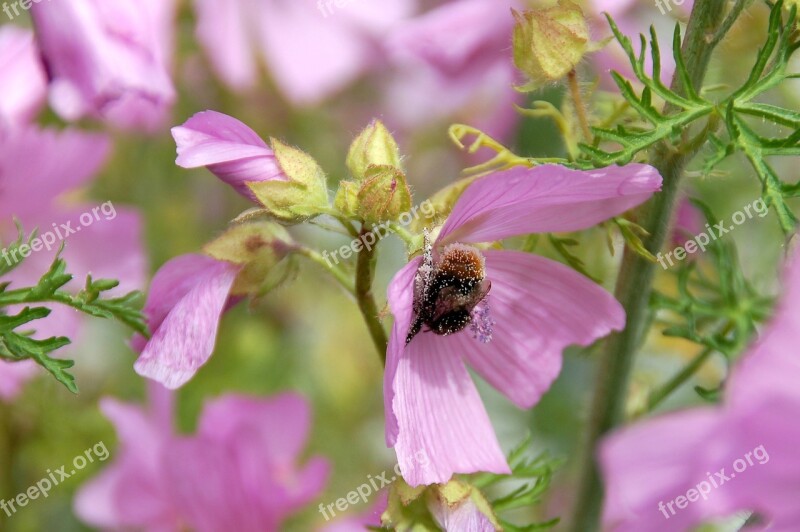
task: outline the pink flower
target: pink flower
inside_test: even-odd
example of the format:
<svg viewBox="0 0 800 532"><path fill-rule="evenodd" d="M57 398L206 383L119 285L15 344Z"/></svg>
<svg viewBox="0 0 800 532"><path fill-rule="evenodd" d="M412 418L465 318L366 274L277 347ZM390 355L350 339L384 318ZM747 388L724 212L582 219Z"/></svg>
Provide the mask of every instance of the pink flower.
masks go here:
<svg viewBox="0 0 800 532"><path fill-rule="evenodd" d="M699 408L671 414L624 429L608 437L599 450L606 486L604 521L611 531L652 531L688 530L704 521L727 516L743 510L755 511L775 531L791 531L800 528L800 508L796 502L800 486L800 460L796 451L800 443L800 426L794 422L800 412L800 362L795 347L800 338L800 257L795 252L784 277L783 297L770 324L750 350L736 365L725 388L725 401L722 406Z"/></svg>
<svg viewBox="0 0 800 532"><path fill-rule="evenodd" d="M229 305L229 294L240 267L199 254L188 254L172 259L162 266L153 279L144 310L152 336L146 341L140 337L134 338L133 345L141 353L134 367L137 373L157 381L171 389L179 387L189 380L210 357L214 349L218 327L223 313Z"/></svg>
<svg viewBox="0 0 800 532"><path fill-rule="evenodd" d="M512 130L518 116L512 103L522 103L524 96L514 90L515 72L511 57L511 38L514 22L510 9L518 5L516 1L478 0L465 0L446 3L422 15L398 25L390 34L387 46L396 63L397 72L386 90L388 119L407 129L413 129L432 120L454 117L472 124L499 138L503 138Z"/></svg>
<svg viewBox="0 0 800 532"><path fill-rule="evenodd" d="M252 201L257 202L256 197L246 183L268 180L288 180L278 164L271 148L249 127L235 118L213 111L207 111L196 114L181 126L172 128L172 134L177 145L178 158L175 163L184 168L192 168L205 167L238 192Z"/></svg>
<svg viewBox="0 0 800 532"><path fill-rule="evenodd" d="M188 528L199 531L235 530L245 532L269 532L279 530L282 522L317 497L327 481L330 465L321 457L312 457L304 467L297 464L310 430L310 408L301 396L288 393L265 399L235 395L222 396L207 404L201 415L195 435L176 435L170 424L171 413L158 408L146 412L142 408L108 399L102 401L101 408L116 426L121 448L114 453L115 459L106 469L79 490L74 503L77 516L94 527L120 529L136 528L151 531L175 531Z"/></svg>
<svg viewBox="0 0 800 532"><path fill-rule="evenodd" d="M633 164L590 171L579 171L551 165L529 168L516 168L484 177L471 185L459 199L433 245L433 268L425 272L422 257L414 260L394 276L388 290L389 306L396 317L388 347L384 390L387 444L395 448L403 476L410 485L444 483L455 473L489 472L506 473L510 471L466 366L466 362L517 405L525 409L535 404L560 372L562 350L571 344L587 345L624 325L624 312L616 300L603 289L566 266L535 255L514 251L480 250L467 244L494 241L526 233L575 231L585 229L642 203L660 188L661 178L653 167ZM412 458L421 451L430 458L424 468ZM423 290L426 277L433 288Z"/></svg>
<svg viewBox="0 0 800 532"><path fill-rule="evenodd" d="M41 108L46 97L47 82L43 66L39 57L39 53L31 31L10 25L0 26L0 72L4 73L0 79L0 94L4 95L0 102L0 125L17 126L29 123Z"/></svg>
<svg viewBox="0 0 800 532"><path fill-rule="evenodd" d="M31 10L38 40L52 80L50 100L54 109L66 120L76 120L87 115L101 118L120 128L152 131L162 124L175 98L175 92L167 70L169 63L167 47L172 40L168 33L174 4L173 0L149 1L120 0L113 2L98 0L65 0L61 2L34 3Z"/></svg>
<svg viewBox="0 0 800 532"><path fill-rule="evenodd" d="M95 279L106 278L118 279L121 285L110 293L120 295L140 288L144 282L146 265L141 245L141 221L137 212L106 202L102 205L64 201L64 196L89 182L105 161L110 151L110 144L105 136L68 130L59 132L26 126L0 133L0 234L5 242L16 240L17 232L12 219L19 219L27 235L37 227L41 242L31 250L27 259L3 250L0 261L4 266L19 265L1 280L12 283L11 287L34 286L49 267L60 244L64 241L65 247L62 255L76 280L64 287L82 286L86 275L91 273ZM36 337L66 336L75 341L80 339L82 317L72 309L55 304L51 315L32 324L37 332ZM38 372L35 364L28 361L13 363L0 361L0 397L11 399L19 392L23 383Z"/></svg>
<svg viewBox="0 0 800 532"><path fill-rule="evenodd" d="M297 105L316 104L341 89L369 68L379 56L378 38L395 21L409 14L415 5L414 0L383 0L379 3L355 0L344 6L331 0L296 0L289 2L274 0L237 0L225 2L218 0L195 0L198 22L197 35L219 76L235 90L252 89L257 81L258 68L257 51L265 58L269 72L283 95Z"/></svg>

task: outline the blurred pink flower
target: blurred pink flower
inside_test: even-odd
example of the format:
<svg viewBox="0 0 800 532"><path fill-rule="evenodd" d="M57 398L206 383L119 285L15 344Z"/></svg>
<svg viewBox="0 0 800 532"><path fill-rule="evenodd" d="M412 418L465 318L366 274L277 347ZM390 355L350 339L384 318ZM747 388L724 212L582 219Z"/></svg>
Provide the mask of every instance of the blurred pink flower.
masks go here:
<svg viewBox="0 0 800 532"><path fill-rule="evenodd" d="M661 531L688 530L710 519L730 516L741 510L755 511L763 517L770 531L795 531L800 527L800 506L796 503L800 486L800 460L797 450L800 445L800 425L794 422L800 414L800 358L795 347L800 339L800 257L796 251L785 272L782 299L771 322L747 354L736 365L725 388L725 400L722 406L698 408L671 414L624 429L608 437L600 448L600 460L606 483L604 521L610 531Z"/></svg>
<svg viewBox="0 0 800 532"><path fill-rule="evenodd" d="M676 246L681 246L685 244L687 239L693 239L700 233L704 231L705 220L701 211L692 204L691 200L687 197L683 197L679 199L674 218L670 241Z"/></svg>
<svg viewBox="0 0 800 532"><path fill-rule="evenodd" d="M313 456L304 467L297 464L310 431L310 407L300 395L287 393L264 399L235 395L222 396L206 404L194 435L176 435L170 424L171 414L164 405L148 412L139 407L107 399L101 401L101 409L116 426L121 446L112 464L80 489L74 501L75 511L82 520L95 527L118 529L134 528L149 531L174 531L186 529L214 532L225 530L248 532L269 532L279 530L283 520L304 507L320 494L328 478L329 466L325 459Z"/></svg>
<svg viewBox="0 0 800 532"><path fill-rule="evenodd" d="M468 187L456 204L433 245L434 272L470 272L472 280L436 279L432 305L441 319L445 290L454 289L465 297L464 288L490 287L489 296L474 307L456 305L449 317L459 322L445 335L419 329L415 313L419 305L420 280L426 276L418 257L396 274L388 289L388 301L395 319L388 347L384 387L387 444L395 448L404 479L412 486L445 482L455 473L510 472L480 398L466 368L465 361L520 408L534 406L560 372L562 349L573 344L586 345L624 325L625 315L618 302L601 287L562 264L535 255L514 251L480 250L464 244L488 242L529 233L583 230L646 201L661 186L661 178L651 166L635 164L590 171L579 171L551 165L513 169L483 177ZM412 458L419 452L427 453L429 464L424 467ZM471 263L458 263L458 255L471 257ZM483 281L476 280L478 270L484 270ZM442 257L450 256L450 264L442 266ZM461 297L451 294L450 302ZM442 320L446 328L453 323Z"/></svg>
<svg viewBox="0 0 800 532"><path fill-rule="evenodd" d="M271 76L284 96L296 105L314 105L341 89L374 64L381 53L379 38L394 22L410 14L414 10L415 0L383 0L379 2L354 0L346 5L332 0L236 0L225 2L218 0L195 0L198 22L197 35L218 74L233 90L246 90L255 87L258 74L257 54L263 56Z"/></svg>
<svg viewBox="0 0 800 532"><path fill-rule="evenodd" d="M152 336L148 341L139 336L134 338L133 347L141 353L134 367L137 373L159 382L170 389L179 387L189 380L210 357L214 349L218 327L223 313L230 303L229 293L240 267L199 254L189 254L173 258L160 268L153 279L144 310Z"/></svg>
<svg viewBox="0 0 800 532"><path fill-rule="evenodd" d="M75 280L64 288L81 285L89 272L96 278L117 278L121 285L110 292L119 295L141 288L145 277L146 264L141 244L141 222L137 212L107 203L101 212L96 204L64 201L64 195L88 183L104 163L109 153L110 145L106 136L69 130L57 131L25 126L0 133L0 235L5 243L15 240L18 235L12 219L19 219L27 235L37 227L40 236L50 232L53 243L34 251L20 263L20 257L6 253L0 256L0 264L7 267L18 263L16 268L3 277L3 281L12 283L11 288L34 285L48 269L61 242L58 233L64 238L65 248L62 256ZM67 336L75 341L80 338L82 318L71 308L55 305L50 316L33 324L38 332L34 337ZM27 361L12 363L0 361L0 398L11 399L18 393L24 381L38 373L35 364ZM92 223L85 225L79 221L84 213L92 214ZM69 225L74 233L68 235L63 225ZM91 212L97 208L97 218Z"/></svg>
<svg viewBox="0 0 800 532"><path fill-rule="evenodd" d="M246 183L268 180L288 180L278 164L271 148L249 127L237 119L215 111L206 111L193 115L184 125L172 128L172 134L177 145L178 158L175 163L184 168L205 167L248 199L257 202L256 197Z"/></svg>
<svg viewBox="0 0 800 532"><path fill-rule="evenodd" d="M595 0L589 3L587 14L590 16L591 27L597 41L613 35L604 14L608 13L614 20L622 34L630 38L634 50L638 55L641 49L639 34L643 34L649 39L649 25L654 25L657 34L661 61L661 80L666 86L670 85L675 66L672 50L672 42L674 27L677 21L682 19L691 12L693 0L687 0L678 7L676 2L669 0L663 0L664 10L660 12L647 3L630 0ZM610 75L611 70L617 71L624 77L637 83L625 53L616 41L612 40L608 45L591 57L594 69L599 74L601 84L605 89L616 91L617 87ZM652 75L652 62L649 44L645 60L645 66L647 73ZM661 6L662 0L656 0L655 7ZM673 11L672 4L677 6Z"/></svg>
<svg viewBox="0 0 800 532"><path fill-rule="evenodd" d="M104 119L118 128L151 131L162 125L175 98L175 93L168 71L171 22L174 0L147 1L121 0L113 2L98 0L64 0L59 2L35 3L31 9L37 36L51 79L50 103L65 120L76 120L87 115Z"/></svg>
<svg viewBox="0 0 800 532"><path fill-rule="evenodd" d="M44 70L32 32L12 25L0 26L0 72L4 73L0 79L0 94L4 95L0 101L0 126L14 126L25 125L35 118L45 101L47 82Z"/></svg>
<svg viewBox="0 0 800 532"><path fill-rule="evenodd" d="M519 7L519 2L506 0L464 0L444 4L411 20L399 24L389 35L387 46L396 64L397 72L388 85L386 91L386 106L389 120L406 129L412 129L436 119L455 118L480 128L496 138L506 138L518 120L513 104L523 102L525 96L514 90L515 74L511 56L511 39L514 22L511 12L511 7Z"/></svg>

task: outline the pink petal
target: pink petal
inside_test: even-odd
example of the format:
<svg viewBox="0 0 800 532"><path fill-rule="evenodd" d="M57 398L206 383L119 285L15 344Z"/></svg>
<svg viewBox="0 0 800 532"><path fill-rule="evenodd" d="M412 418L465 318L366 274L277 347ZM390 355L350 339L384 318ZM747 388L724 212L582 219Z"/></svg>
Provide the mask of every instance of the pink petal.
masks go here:
<svg viewBox="0 0 800 532"><path fill-rule="evenodd" d="M46 98L47 82L44 70L32 32L12 25L5 25L0 28L0 72L4 73L0 79L0 94L4 95L0 103L0 121L15 126L23 125L32 120L41 108Z"/></svg>
<svg viewBox="0 0 800 532"><path fill-rule="evenodd" d="M366 69L374 59L376 47L345 18L338 13L333 3L324 2L334 11L327 16L318 8L318 0L297 0L290 2L266 2L262 4L260 39L262 50L267 62L269 71L283 94L292 102L299 105L313 105L333 94L352 81Z"/></svg>
<svg viewBox="0 0 800 532"><path fill-rule="evenodd" d="M257 28L257 19L259 12L257 3L251 0L234 0L223 3L218 0L195 0L194 6L197 19L197 37L217 73L228 86L239 91L252 88L256 83L258 73L254 46Z"/></svg>
<svg viewBox="0 0 800 532"><path fill-rule="evenodd" d="M397 368L406 347L406 337L413 318L414 279L422 261L421 256L412 260L394 276L388 287L387 294L387 300L391 311L394 317L394 321L387 349L387 357L384 375L384 404L386 428L385 436L387 446L391 447L395 445L398 430L397 421L392 408L394 397L394 381Z"/></svg>
<svg viewBox="0 0 800 532"><path fill-rule="evenodd" d="M213 443L201 437L178 439L170 444L166 452L164 464L166 478L173 489L173 498L180 514L191 529L200 532L215 532L223 530L233 530L245 532L257 532L261 530L277 530L276 520L260 514L259 509L239 478L239 468L235 457L228 448Z"/></svg>
<svg viewBox="0 0 800 532"><path fill-rule="evenodd" d="M429 502L428 506L437 524L446 532L460 532L464 531L477 532L495 532L497 530L488 517L482 512L471 498L467 498L455 506L451 506L443 501Z"/></svg>
<svg viewBox="0 0 800 532"><path fill-rule="evenodd" d="M104 202L103 206L96 204L86 204L73 206L60 212L49 211L49 220L60 225L71 221L71 226L76 232L64 238L65 247L62 256L67 262L69 272L77 278L73 283L82 285L86 275L91 274L94 279L108 278L120 280L120 285L108 293L115 295L122 295L134 290L142 290L145 284L147 265L142 243L142 219L138 211ZM50 252L45 249L32 256L43 266L49 266L60 243L58 240ZM54 233L53 226L41 221L36 224L40 229L39 234L43 237L46 232ZM39 219L45 220L40 214Z"/></svg>
<svg viewBox="0 0 800 532"><path fill-rule="evenodd" d="M51 213L51 203L57 196L85 183L94 176L106 159L110 150L110 142L106 136L70 130L58 131L28 127L0 137L0 211L5 223L10 224L12 216L17 216L23 223L28 232L34 228L27 226L40 221ZM40 229L47 230L49 223Z"/></svg>
<svg viewBox="0 0 800 532"><path fill-rule="evenodd" d="M292 464L299 456L306 444L311 425L311 413L309 405L302 396L288 393L272 397L268 401L254 397L227 395L207 404L203 411L198 427L198 433L220 442L233 443L242 432L256 433L261 440L263 454L276 464ZM275 427L281 427L280 433L275 432Z"/></svg>
<svg viewBox="0 0 800 532"><path fill-rule="evenodd" d="M761 337L745 356L736 365L726 387L726 398L733 408L759 403L765 394L771 396L782 395L795 400L800 404L800 389L797 385L800 374L800 361L795 348L800 330L800 253L794 252L782 275L781 299L774 311L774 315Z"/></svg>
<svg viewBox="0 0 800 532"><path fill-rule="evenodd" d="M329 464L321 458L314 458L302 469L296 470L296 460L305 444L310 422L310 410L303 398L293 394L286 394L268 399L240 396L225 396L209 404L204 410L197 436L176 442L171 448L167 460L167 475L177 486L177 502L195 529L214 531L229 528L248 531L276 530L283 519L318 496L328 478ZM214 462L212 467L197 466Z"/></svg>
<svg viewBox="0 0 800 532"><path fill-rule="evenodd" d="M456 335L466 359L478 373L521 408L529 408L538 402L560 372L563 349L574 344L585 346L615 330L622 330L625 322L624 310L614 297L598 285L570 268L551 260L527 253L491 250L485 252L487 277L492 283L488 301L491 317L495 321L493 339L486 345L470 337L469 330Z"/></svg>
<svg viewBox="0 0 800 532"><path fill-rule="evenodd" d="M517 2L499 2L495 0L463 0L459 2L447 3L397 27L390 37L389 46L397 56L404 59L417 58L434 68L443 76L461 75L468 69L486 70L486 63L493 63L500 59L510 61L511 34L514 23L510 8Z"/></svg>
<svg viewBox="0 0 800 532"><path fill-rule="evenodd" d="M56 111L68 120L74 120L86 115L98 116L121 128L151 130L160 126L176 95L168 73L164 47L172 38L155 32L171 30L171 25L162 21L166 10L131 0L121 0L113 3L96 0L85 0L77 2L34 4L31 9L38 41L46 61L53 84L51 103Z"/></svg>
<svg viewBox="0 0 800 532"><path fill-rule="evenodd" d="M616 532L650 530L687 530L699 522L700 516L708 518L732 513L738 509L726 503L726 493L733 486L710 487L708 499L691 502L686 508L679 509L673 505L674 516L668 507L661 511L658 503L668 503L703 481L708 481L707 471L713 476L724 466L730 473L732 460L725 456L729 444L719 437L724 429L724 424L716 409L707 408L670 415L617 433L606 439L600 450L600 460L606 487L606 496L603 520L609 530ZM742 454L750 449L741 449Z"/></svg>
<svg viewBox="0 0 800 532"><path fill-rule="evenodd" d="M408 346L398 362L393 384L394 396L392 408L398 422L398 431L395 448L403 478L412 486L446 482L456 473L492 472L501 474L510 472L478 392L461 359L460 344L451 338L421 332Z"/></svg>
<svg viewBox="0 0 800 532"><path fill-rule="evenodd" d="M212 354L221 315L226 306L228 295L239 269L231 264L196 255L178 262L178 269L197 260L200 264L193 277L194 284L183 296L179 294L189 287L188 283L166 292L165 300L177 295L181 296L157 328L153 330L152 338L148 341L134 367L139 374L162 383L168 388L174 389L187 382ZM176 266L170 266L168 277L172 276ZM162 302L157 300L153 305L160 310Z"/></svg>
<svg viewBox="0 0 800 532"><path fill-rule="evenodd" d="M287 180L276 160L273 152L255 132L243 123L227 115L213 111L205 111L195 115L183 125L172 129L172 133L177 145L178 156L176 163L183 168L193 168L205 166L222 180L235 188L239 192L255 202L255 197L245 183L276 179Z"/></svg>
<svg viewBox="0 0 800 532"><path fill-rule="evenodd" d="M26 382L35 376L41 371L35 362L28 360L17 362L9 362L4 360L0 360L0 399L7 401L11 401L21 392L22 388Z"/></svg>
<svg viewBox="0 0 800 532"><path fill-rule="evenodd" d="M489 175L471 184L458 200L440 233L437 243L466 242L488 242L528 233L567 232L585 229L628 210L647 200L661 185L661 177L653 167L640 164L630 164L623 167L613 166L598 170L582 171L555 165L545 165L532 168L517 167Z"/></svg>
<svg viewBox="0 0 800 532"><path fill-rule="evenodd" d="M161 469L161 452L169 433L162 432L145 413L141 408L105 398L101 403L101 408L106 416L114 423L120 442L120 448L114 452L114 461L99 474L80 488L74 501L75 512L83 521L96 527L107 528L144 528L155 531L179 531L178 521L170 500L168 487Z"/></svg>

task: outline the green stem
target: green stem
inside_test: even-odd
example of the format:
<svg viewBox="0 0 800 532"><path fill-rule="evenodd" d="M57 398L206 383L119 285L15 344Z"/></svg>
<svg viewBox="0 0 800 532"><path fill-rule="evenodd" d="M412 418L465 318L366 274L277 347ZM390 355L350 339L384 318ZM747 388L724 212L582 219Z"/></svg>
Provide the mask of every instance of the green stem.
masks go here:
<svg viewBox="0 0 800 532"><path fill-rule="evenodd" d="M385 364L388 341L385 331L379 319L379 311L372 290L376 258L375 248L369 248L363 246L357 257L355 292L357 302L382 363ZM365 223L361 231L361 236L369 233L372 229Z"/></svg>
<svg viewBox="0 0 800 532"><path fill-rule="evenodd" d="M570 530L577 532L590 532L598 529L603 497L601 480L595 461L597 446L604 435L623 421L630 374L634 359L642 340L647 318L649 301L655 270L653 263L626 249L617 283L616 296L626 310L627 326L624 330L609 337L599 360L590 421L583 449L582 468L577 489ZM651 235L645 242L646 248L654 255L660 251L667 237L670 220L684 167L694 154L683 150L671 150L661 144L657 149L651 161L663 177L663 188L661 194L656 194L644 214L644 227ZM698 0L694 5L682 46L682 52L692 86L699 92L713 51L709 37L716 34L724 11L725 0ZM680 83L676 72L672 84L673 90L678 90Z"/></svg>
<svg viewBox="0 0 800 532"><path fill-rule="evenodd" d="M416 235L406 229L400 224L396 222L389 222L388 226L391 230L395 234L404 241L409 252L413 251L422 247L422 239L421 235Z"/></svg>
<svg viewBox="0 0 800 532"><path fill-rule="evenodd" d="M573 104L581 129L585 143L591 143L592 139L592 134L590 129L585 106L581 94L575 69L572 69L567 76L569 90L573 100Z"/></svg>
<svg viewBox="0 0 800 532"><path fill-rule="evenodd" d="M706 347L690 361L676 374L672 378L648 395L645 412L651 411L687 380L697 372L711 355L718 351L712 347ZM729 322L725 325L718 326L716 334L726 336L734 327L733 322Z"/></svg>
<svg viewBox="0 0 800 532"><path fill-rule="evenodd" d="M355 286L352 280L347 274L319 253L315 251L298 245L293 251L307 258L321 266L333 276L340 284L346 290L351 294L355 296Z"/></svg>
<svg viewBox="0 0 800 532"><path fill-rule="evenodd" d="M648 395L645 412L651 411L670 395L687 380L698 371L706 361L716 350L708 346L698 354L677 373L672 378Z"/></svg>

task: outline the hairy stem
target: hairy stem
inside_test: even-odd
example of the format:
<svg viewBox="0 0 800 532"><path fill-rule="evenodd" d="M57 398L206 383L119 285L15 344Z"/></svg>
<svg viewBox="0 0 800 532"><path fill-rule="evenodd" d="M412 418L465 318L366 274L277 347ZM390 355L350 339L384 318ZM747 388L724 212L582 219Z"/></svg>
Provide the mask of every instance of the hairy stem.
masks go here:
<svg viewBox="0 0 800 532"><path fill-rule="evenodd" d="M339 282L341 286L351 294L355 295L355 285L348 275L333 263L325 256L313 250L300 246L298 246L292 249L296 253L307 258L321 266L327 271Z"/></svg>
<svg viewBox="0 0 800 532"><path fill-rule="evenodd" d="M603 497L601 480L595 461L597 446L603 435L623 421L630 373L636 353L640 345L647 320L649 302L656 265L626 249L617 283L616 296L625 309L628 321L626 329L609 337L599 360L590 421L583 449L583 466L578 484L570 529L576 532L589 532L598 529ZM683 150L671 150L662 145L657 147L651 161L663 177L663 191L656 195L644 213L642 226L652 235L645 241L646 248L654 255L660 251L667 237L670 219L684 168L694 154ZM698 0L694 5L682 46L682 52L692 86L699 92L707 69L713 48L711 37L717 34L725 6L725 0ZM673 90L679 90L680 83L676 72L672 84Z"/></svg>
<svg viewBox="0 0 800 532"><path fill-rule="evenodd" d="M584 138L584 141L588 143L592 141L592 136L586 112L586 109L581 94L575 69L572 69L567 76L568 84L577 117L579 121Z"/></svg>
<svg viewBox="0 0 800 532"><path fill-rule="evenodd" d="M355 291L356 299L360 310L363 316L371 337L383 364L385 365L388 340L384 329L379 318L379 311L372 292L376 259L375 248L370 248L363 246L357 257ZM361 231L360 237L370 232L371 228L365 224Z"/></svg>

